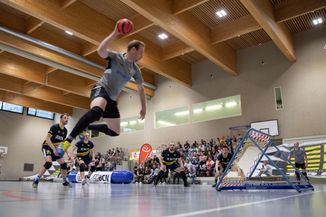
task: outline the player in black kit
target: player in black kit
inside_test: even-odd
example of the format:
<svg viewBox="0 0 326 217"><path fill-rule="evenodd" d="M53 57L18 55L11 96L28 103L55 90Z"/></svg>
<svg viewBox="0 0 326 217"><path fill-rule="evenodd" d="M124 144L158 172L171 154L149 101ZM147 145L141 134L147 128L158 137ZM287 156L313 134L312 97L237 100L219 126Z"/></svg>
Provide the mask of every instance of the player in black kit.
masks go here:
<svg viewBox="0 0 326 217"><path fill-rule="evenodd" d="M86 185L87 181L91 175L95 170L96 169L94 161L95 157L94 146L93 142L89 140L90 134L86 131L83 135L83 139L76 143L74 148L71 150L72 154L77 148L76 158L77 156L77 162L79 166L80 176L82 181L82 185ZM86 171L89 170L87 176L85 176L85 171Z"/></svg>
<svg viewBox="0 0 326 217"><path fill-rule="evenodd" d="M212 187L216 187L216 184L220 176L226 169L228 165L232 158L232 154L229 151L228 146L224 146L226 145L222 146L222 153L221 153L218 155L217 155L215 167L215 181ZM234 161L232 166L231 164L230 170L233 171L237 171L239 176L243 179L244 179L244 174L243 172Z"/></svg>
<svg viewBox="0 0 326 217"><path fill-rule="evenodd" d="M167 170L170 170L179 174L179 175L182 179L184 183L184 186L188 188L189 184L187 181L187 178L185 173L185 169L179 152L177 150L176 152L175 144L174 142L170 142L168 148L169 149L164 150L161 155L159 159L160 161L160 171L157 176L156 180L154 182L154 186L156 186L161 178L164 177Z"/></svg>
<svg viewBox="0 0 326 217"><path fill-rule="evenodd" d="M52 161L57 161L60 165L61 169L61 173L63 180L63 185L66 186L72 187L71 183L67 180L66 175L67 177L67 165L62 155L60 157L56 149L59 144L63 143L63 142L67 135L67 130L64 125L67 125L69 117L68 114L62 114L60 117L60 123L58 124L54 124L50 129L44 142L43 143L42 148L42 152L45 159L45 163L35 178L33 182L33 188L37 188L40 179L46 171L46 170L50 169L52 165Z"/></svg>

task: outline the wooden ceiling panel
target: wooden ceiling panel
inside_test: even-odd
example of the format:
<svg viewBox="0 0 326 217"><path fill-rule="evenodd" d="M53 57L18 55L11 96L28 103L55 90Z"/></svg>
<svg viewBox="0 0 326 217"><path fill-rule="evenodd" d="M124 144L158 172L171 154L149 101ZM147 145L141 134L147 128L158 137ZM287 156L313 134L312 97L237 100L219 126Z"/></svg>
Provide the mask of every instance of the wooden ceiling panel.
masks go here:
<svg viewBox="0 0 326 217"><path fill-rule="evenodd" d="M193 52L190 52L184 55L180 56L180 58L187 62L191 64L195 64L200 62L206 59L204 56L199 53L195 51L191 51Z"/></svg>
<svg viewBox="0 0 326 217"><path fill-rule="evenodd" d="M14 13L17 11L1 3L0 4L0 24L5 26L6 27L10 28L15 31L23 31L27 28L26 27L25 17L29 17L20 15L22 14L21 12L17 13Z"/></svg>
<svg viewBox="0 0 326 217"><path fill-rule="evenodd" d="M155 25L147 29L142 31L138 34L140 35L147 39L163 48L167 47L179 41L179 39L178 39L171 34L170 34L159 26ZM162 40L157 36L162 33L166 33L164 34L168 35L168 38L164 40Z"/></svg>
<svg viewBox="0 0 326 217"><path fill-rule="evenodd" d="M205 25L206 25L211 28L215 27L216 25L234 20L249 14L245 7L241 4L239 0L211 0L201 5L190 10L189 11L198 19ZM228 15L222 18L219 18L216 14L216 12L221 9L224 9L227 13Z"/></svg>
<svg viewBox="0 0 326 217"><path fill-rule="evenodd" d="M69 35L63 31L63 30L56 27L52 25L46 23L42 25L42 28L46 29L49 32L51 32L57 35L60 39L64 39L68 41L71 41L78 44L82 44L85 43L85 40L81 39L78 37L71 35Z"/></svg>
<svg viewBox="0 0 326 217"><path fill-rule="evenodd" d="M292 1L294 0L269 0L275 9L276 9L280 8L288 4Z"/></svg>
<svg viewBox="0 0 326 217"><path fill-rule="evenodd" d="M73 36L71 36L56 28L48 24L44 23L41 27L38 28L30 34L33 37L39 39L48 43L64 49L65 50L72 52L76 54L81 54L82 50L82 40L77 38Z"/></svg>
<svg viewBox="0 0 326 217"><path fill-rule="evenodd" d="M103 66L106 66L107 62L107 61L99 56L97 52L94 52L92 53L88 55L87 54L87 59L88 59L94 62Z"/></svg>
<svg viewBox="0 0 326 217"><path fill-rule="evenodd" d="M271 40L271 39L266 32L262 29L261 29L253 32L251 32L229 40L227 42L231 47L237 50L246 48L259 45L267 42Z"/></svg>
<svg viewBox="0 0 326 217"><path fill-rule="evenodd" d="M137 15L138 13L134 11L134 10L123 3L119 0L80 0L81 2L105 16L115 21L117 21L122 18L130 18L133 16Z"/></svg>
<svg viewBox="0 0 326 217"><path fill-rule="evenodd" d="M316 27L313 23L313 20L317 18L322 18L324 21L324 26L326 23L326 8L325 8L301 16L288 20L284 22L285 24L289 29L292 33L295 33L303 31Z"/></svg>

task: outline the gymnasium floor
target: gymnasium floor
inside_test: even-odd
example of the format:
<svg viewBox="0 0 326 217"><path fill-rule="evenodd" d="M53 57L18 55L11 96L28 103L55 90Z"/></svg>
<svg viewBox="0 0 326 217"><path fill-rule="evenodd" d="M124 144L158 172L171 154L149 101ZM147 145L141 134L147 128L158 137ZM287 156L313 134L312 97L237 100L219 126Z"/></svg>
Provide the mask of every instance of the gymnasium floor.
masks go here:
<svg viewBox="0 0 326 217"><path fill-rule="evenodd" d="M116 217L121 216L139 216L143 217L158 216L211 216L240 217L251 216L272 217L276 216L280 217L284 216L289 217L324 217L326 212L326 185L315 185L315 192L298 193L294 191L280 191L266 192L260 191L252 192L244 191L218 192L209 186L193 186L189 188L185 188L181 185L160 185L156 188L150 185L118 185L92 184L87 187L83 187L79 184L74 185L74 187L69 189L65 188L59 183L40 183L39 189L33 189L30 182L6 182L2 181L0 184L0 217L19 217L17 216L34 217L75 216L81 217L88 216L104 217L112 216Z"/></svg>

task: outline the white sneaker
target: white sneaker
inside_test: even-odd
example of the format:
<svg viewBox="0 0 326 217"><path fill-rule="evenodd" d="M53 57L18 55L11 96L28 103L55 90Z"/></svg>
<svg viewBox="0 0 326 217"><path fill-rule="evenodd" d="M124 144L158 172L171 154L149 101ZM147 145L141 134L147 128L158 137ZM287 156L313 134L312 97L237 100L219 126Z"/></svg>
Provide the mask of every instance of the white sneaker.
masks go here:
<svg viewBox="0 0 326 217"><path fill-rule="evenodd" d="M83 187L87 182L86 181L86 180L87 179L83 179L81 183Z"/></svg>

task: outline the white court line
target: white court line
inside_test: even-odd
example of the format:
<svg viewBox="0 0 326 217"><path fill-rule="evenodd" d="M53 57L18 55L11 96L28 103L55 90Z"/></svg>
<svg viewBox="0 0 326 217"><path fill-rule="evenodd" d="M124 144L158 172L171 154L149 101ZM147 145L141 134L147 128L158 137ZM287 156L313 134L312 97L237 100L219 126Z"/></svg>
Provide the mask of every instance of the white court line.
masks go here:
<svg viewBox="0 0 326 217"><path fill-rule="evenodd" d="M252 202L240 204L229 206L216 208L203 210L199 211L192 212L180 214L165 216L166 217L184 217L198 215L214 212L231 209L248 206L264 203L270 202L273 201L282 200L290 198L298 197L312 194L321 192L325 192L326 190L321 190L319 191L310 192L306 193L302 193L289 196L282 197L265 200L254 202Z"/></svg>

